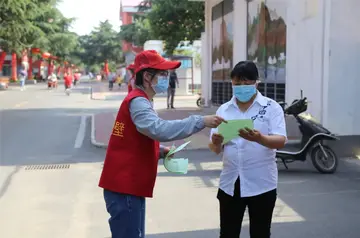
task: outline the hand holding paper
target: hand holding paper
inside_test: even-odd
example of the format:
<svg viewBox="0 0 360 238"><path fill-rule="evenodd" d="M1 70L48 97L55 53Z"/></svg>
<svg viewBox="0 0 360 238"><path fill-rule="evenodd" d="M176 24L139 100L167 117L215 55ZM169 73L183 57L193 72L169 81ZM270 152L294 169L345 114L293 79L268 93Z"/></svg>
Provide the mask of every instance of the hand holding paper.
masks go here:
<svg viewBox="0 0 360 238"><path fill-rule="evenodd" d="M167 154L165 158L165 159L169 159L170 156L175 154L176 153L184 149L190 142L191 141L187 142L183 144L178 147L177 148L173 145L170 150Z"/></svg>
<svg viewBox="0 0 360 238"><path fill-rule="evenodd" d="M254 128L253 121L250 119L242 119L240 120L230 120L226 122L228 123L222 123L218 128L218 133L222 135L224 137L223 144L225 144L229 142L229 141L238 137L239 137L239 130L247 128L252 129Z"/></svg>
<svg viewBox="0 0 360 238"><path fill-rule="evenodd" d="M164 162L164 166L168 172L170 172L182 174L186 174L188 169L188 159L180 158L172 159L165 159Z"/></svg>
<svg viewBox="0 0 360 238"><path fill-rule="evenodd" d="M190 142L190 141L183 144L176 148L175 146L172 146L165 159L164 160L164 167L165 167L167 171L175 173L184 174L186 174L188 169L188 159L182 158L171 158L169 157L180 151L184 149Z"/></svg>

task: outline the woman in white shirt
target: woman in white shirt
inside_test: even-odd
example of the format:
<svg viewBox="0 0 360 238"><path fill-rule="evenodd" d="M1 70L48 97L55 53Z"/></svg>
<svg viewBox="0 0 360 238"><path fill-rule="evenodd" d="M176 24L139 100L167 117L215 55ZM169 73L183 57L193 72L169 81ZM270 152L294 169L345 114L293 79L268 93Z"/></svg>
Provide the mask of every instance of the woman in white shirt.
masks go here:
<svg viewBox="0 0 360 238"><path fill-rule="evenodd" d="M248 208L250 223L250 238L269 238L272 216L277 196L277 180L278 174L275 156L276 150L284 147L286 140L286 128L283 110L279 104L273 100L262 95L257 89L259 76L257 66L252 61L241 61L234 68L231 73L233 89L233 96L231 100L219 107L217 114L226 120L243 119L252 119L254 123L254 129L244 129L239 131L239 137L222 146L223 137L217 133L217 129L212 129L210 149L217 154L223 152L223 169L220 176L220 183L217 197L220 205L220 238L238 238L240 234L242 221L246 207Z"/></svg>

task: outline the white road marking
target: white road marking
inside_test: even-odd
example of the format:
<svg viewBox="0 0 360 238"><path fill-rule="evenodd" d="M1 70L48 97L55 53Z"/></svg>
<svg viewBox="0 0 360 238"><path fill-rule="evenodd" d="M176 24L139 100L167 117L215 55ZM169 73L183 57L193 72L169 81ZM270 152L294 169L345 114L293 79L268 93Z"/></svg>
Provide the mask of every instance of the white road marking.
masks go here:
<svg viewBox="0 0 360 238"><path fill-rule="evenodd" d="M27 102L29 101L25 101L21 102L15 105L14 108L19 108L29 103Z"/></svg>
<svg viewBox="0 0 360 238"><path fill-rule="evenodd" d="M75 149L77 149L81 148L85 137L86 127L86 121L87 117L86 115L82 115L80 124L76 138L74 146Z"/></svg>

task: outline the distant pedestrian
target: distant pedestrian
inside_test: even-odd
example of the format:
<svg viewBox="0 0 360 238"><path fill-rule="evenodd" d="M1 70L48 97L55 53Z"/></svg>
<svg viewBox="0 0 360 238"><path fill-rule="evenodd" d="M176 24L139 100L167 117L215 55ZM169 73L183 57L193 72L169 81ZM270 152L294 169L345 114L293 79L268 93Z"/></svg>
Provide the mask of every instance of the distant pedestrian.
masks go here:
<svg viewBox="0 0 360 238"><path fill-rule="evenodd" d="M116 80L116 74L114 73L109 73L107 77L108 78L109 86L109 90L112 90L113 88L113 86Z"/></svg>
<svg viewBox="0 0 360 238"><path fill-rule="evenodd" d="M81 75L79 72L76 72L74 75L74 83L73 81L74 86L76 86L80 79Z"/></svg>
<svg viewBox="0 0 360 238"><path fill-rule="evenodd" d="M25 90L25 82L27 78L27 72L25 68L25 67L22 66L22 67L19 73L19 78L21 89L20 89L21 91Z"/></svg>
<svg viewBox="0 0 360 238"><path fill-rule="evenodd" d="M119 73L116 77L116 83L118 84L119 88L121 88L123 81L123 79L121 75Z"/></svg>
<svg viewBox="0 0 360 238"><path fill-rule="evenodd" d="M64 81L65 91L68 96L70 93L70 91L72 83L72 76L70 74L66 73L64 75Z"/></svg>
<svg viewBox="0 0 360 238"><path fill-rule="evenodd" d="M57 83L58 79L55 73L53 72L52 74L48 76L48 87L49 89L56 88L57 88Z"/></svg>
<svg viewBox="0 0 360 238"><path fill-rule="evenodd" d="M167 92L167 106L168 110L170 108L175 109L174 104L174 99L176 88L176 84L179 88L179 83L177 75L175 70L170 70L169 81L169 86Z"/></svg>

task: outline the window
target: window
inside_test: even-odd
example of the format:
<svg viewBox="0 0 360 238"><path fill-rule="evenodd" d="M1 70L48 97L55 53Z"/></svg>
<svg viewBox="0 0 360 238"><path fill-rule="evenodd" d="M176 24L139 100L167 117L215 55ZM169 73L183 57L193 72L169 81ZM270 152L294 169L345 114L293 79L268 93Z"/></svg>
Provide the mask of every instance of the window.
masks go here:
<svg viewBox="0 0 360 238"><path fill-rule="evenodd" d="M180 68L192 68L192 60L191 59L187 59L185 60L180 60L181 64Z"/></svg>

